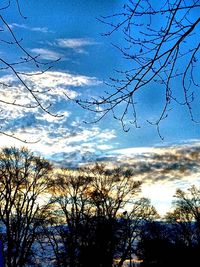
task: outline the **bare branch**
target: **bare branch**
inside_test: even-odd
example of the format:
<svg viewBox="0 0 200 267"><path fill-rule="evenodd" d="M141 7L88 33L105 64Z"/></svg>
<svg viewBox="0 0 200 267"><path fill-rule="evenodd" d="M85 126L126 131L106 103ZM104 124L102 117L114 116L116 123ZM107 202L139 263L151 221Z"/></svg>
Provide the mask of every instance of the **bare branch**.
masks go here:
<svg viewBox="0 0 200 267"><path fill-rule="evenodd" d="M40 55L32 55L23 45L23 40L18 38L15 33L12 27L4 17L1 13L0 16L0 20L2 25L2 29L6 34L2 35L0 42L5 45L6 45L9 50L17 48L19 55L19 60L13 60L13 62L9 62L3 54L1 55L0 60L0 70L6 72L6 74L10 74L14 77L15 81L14 83L10 82L6 82L2 79L0 83L1 86L6 87L9 92L14 100L8 100L1 97L0 99L0 103L4 104L4 106L9 105L21 108L34 109L39 109L52 116L58 118L64 116L59 114L55 114L51 112L51 104L45 102L46 97L51 89L47 89L42 91L36 90L32 85L28 83L26 77L29 77L37 75L41 75L48 71L52 68L52 65L60 60L60 58L48 62L40 60ZM30 100L30 104L24 104L17 101L15 93L13 89L16 85L21 87L19 88L25 92ZM22 14L19 0L14 0L17 7L18 12L23 19L27 18ZM18 140L22 139L10 133L0 131L0 133ZM8 1L7 5L0 8L0 11L8 9L10 6L11 1ZM28 68L27 67L32 68L31 72L26 72L23 70ZM22 140L26 143L28 141Z"/></svg>
<svg viewBox="0 0 200 267"><path fill-rule="evenodd" d="M115 77L111 78L108 89L104 94L96 98L75 100L78 105L85 109L102 114L100 120L109 113L112 113L114 118L120 121L124 130L126 122L133 123L137 128L137 112L135 102L137 102L136 92L140 92L146 88L150 90L156 85L165 93L165 103L157 120L149 123L156 126L160 137L162 138L160 133L159 126L162 120L168 117L168 113L170 109L170 104L175 103L187 107L190 117L195 122L199 122L194 117L192 108L192 104L194 100L194 95L193 91L199 87L199 81L194 72L198 65L199 49L199 36L198 31L200 23L200 17L196 14L200 7L200 0L194 0L187 3L183 0L170 0L153 3L151 0L141 1L130 0L125 3L122 12L117 13L110 16L101 17L99 20L112 29L103 35L108 36L115 34L122 34L121 45L113 44L116 49L118 49L124 59L129 61L131 68L124 70L117 70ZM182 96L173 89L175 86L181 87L183 92ZM152 97L156 97L154 93L152 89ZM129 112L132 106L133 112ZM121 114L117 118L116 113ZM177 99L182 97L184 100Z"/></svg>

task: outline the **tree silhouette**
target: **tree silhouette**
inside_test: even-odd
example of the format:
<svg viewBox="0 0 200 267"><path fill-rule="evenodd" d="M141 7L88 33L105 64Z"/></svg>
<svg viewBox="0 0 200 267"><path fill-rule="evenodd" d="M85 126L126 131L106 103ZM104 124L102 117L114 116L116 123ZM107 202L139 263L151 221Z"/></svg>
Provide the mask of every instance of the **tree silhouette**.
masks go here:
<svg viewBox="0 0 200 267"><path fill-rule="evenodd" d="M122 221L123 219L123 224L125 224L125 231L120 236L120 244L119 249L117 254L117 258L120 259L116 265L118 267L122 267L125 260L129 260L129 263L131 267L133 255L137 255L138 253L138 240L140 240L141 236L143 233L144 229L144 225L154 222L154 220L159 218L159 216L155 209L151 204L149 200L150 199L142 198L133 203L132 207L131 212L127 212L123 214Z"/></svg>
<svg viewBox="0 0 200 267"><path fill-rule="evenodd" d="M123 7L118 13L107 16L102 16L99 20L110 28L104 35L108 36L116 34L121 41L120 44L114 44L114 47L118 49L129 65L126 69L116 70L116 76L112 78L108 88L104 95L90 99L77 99L76 102L85 109L90 110L99 114L98 118L96 122L100 120L110 112L116 120L120 121L125 131L130 129L124 124L128 121L138 127L137 117L137 108L138 96L141 91L150 90L152 98L156 97L155 86L158 87L163 95L163 100L160 105L160 114L156 121L147 121L156 126L160 137L162 137L159 131L160 122L167 117L171 106L177 103L187 107L189 113L192 121L197 122L196 112L193 112L193 105L195 101L199 101L199 83L198 72L199 62L198 62L200 43L198 34L200 21L199 15L200 5L200 1L196 0L187 1L181 0L164 0L157 2L149 0L126 0ZM182 91L182 96L179 92Z"/></svg>
<svg viewBox="0 0 200 267"><path fill-rule="evenodd" d="M92 250L96 260L95 262L96 266L112 266L114 259L122 255L118 252L122 250L121 246L123 246L121 240L131 238L132 236L127 236L127 228L129 225L124 223L118 219L119 217L123 218L123 212L130 213L126 211L128 205L132 206L136 196L140 189L141 183L134 181L133 176L134 175L132 171L117 168L109 170L105 166L97 164L94 168L85 169L93 178L91 182L90 197L91 204L94 208L94 216L92 219L91 227L94 233L92 238L93 242L91 246L87 248L87 252L84 258L85 260L85 266L92 264L89 259L90 251Z"/></svg>
<svg viewBox="0 0 200 267"><path fill-rule="evenodd" d="M172 253L174 248L172 244L170 228L166 223L157 221L152 221L150 222L146 222L143 226L140 235L137 249L137 253L138 257L143 260L142 261L141 265L142 267L153 266L163 266L161 267L168 266L177 266L173 264L173 262L177 262L175 258L179 256Z"/></svg>
<svg viewBox="0 0 200 267"><path fill-rule="evenodd" d="M52 200L53 209L52 207L52 226L49 232L48 239L54 250L56 261L58 266L82 267L97 266L105 267L112 266L115 259L118 259L118 266L122 266L124 262L131 254L135 252L132 246L139 233L139 228L144 221L156 216L155 210L147 200L143 199L136 201L136 196L140 189L141 183L133 180L133 171L116 168L114 169L109 169L102 165L97 164L93 167L88 167L73 171L65 170L58 174L57 179L55 179L55 196ZM95 264L92 259L95 259Z"/></svg>
<svg viewBox="0 0 200 267"><path fill-rule="evenodd" d="M199 225L198 221L199 207L199 190L196 186L191 186L186 193L182 190L178 189L175 195L175 200L173 203L173 210L167 214L164 221L156 222L155 221L144 225L143 231L141 231L140 240L138 250L139 255L143 260L142 266L191 266L197 266L199 247Z"/></svg>
<svg viewBox="0 0 200 267"><path fill-rule="evenodd" d="M50 187L50 176L51 166L47 161L35 156L25 148L20 149L14 148L4 148L0 153L0 218L2 226L1 229L1 236L3 240L4 255L6 264L9 267L23 267L31 256L31 252L35 241L46 216L48 209L48 205L41 198Z"/></svg>
<svg viewBox="0 0 200 267"><path fill-rule="evenodd" d="M49 223L52 226L47 230L46 235L53 249L55 255L55 259L57 266L68 266L73 267L79 266L79 253L82 241L84 235L84 231L83 226L87 220L90 213L89 211L88 198L86 193L89 189L90 178L82 172L79 173L68 170L61 170L57 175L54 181L54 193L52 196L52 210Z"/></svg>
<svg viewBox="0 0 200 267"><path fill-rule="evenodd" d="M192 246L195 244L200 245L200 190L196 186L192 186L186 191L184 191L179 189L176 191L175 198L174 203L173 201L174 210L166 215L167 220L175 225L179 232L179 236L181 236L181 238L186 245Z"/></svg>

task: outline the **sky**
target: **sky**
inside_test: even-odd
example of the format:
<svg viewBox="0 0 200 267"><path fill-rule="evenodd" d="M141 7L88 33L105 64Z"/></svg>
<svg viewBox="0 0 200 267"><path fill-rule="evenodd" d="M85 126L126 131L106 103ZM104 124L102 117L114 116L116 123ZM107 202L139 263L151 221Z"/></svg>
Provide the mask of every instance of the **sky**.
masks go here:
<svg viewBox="0 0 200 267"><path fill-rule="evenodd" d="M39 71L33 64L15 65L21 72L33 74L28 76L22 75L23 79L31 88L35 88L41 92L47 91L47 93L38 95L45 106L51 104L50 111L55 114L63 115L63 117L56 118L46 113L39 108L27 109L5 104L1 101L10 101L28 105L33 103L33 99L22 86L11 72L2 68L0 73L1 109L1 131L10 134L14 133L18 137L33 143L26 144L30 149L57 164L67 167L74 167L81 163L101 161L128 166L135 168L137 177L143 181L143 194L150 198L160 213L164 213L169 207L176 188L180 187L185 189L192 184L199 184L200 134L200 125L191 122L187 110L181 106L174 106L167 119L162 122L160 129L164 140L160 138L155 128L145 120L157 118L163 96L161 89L155 86L153 96L151 90L145 90L140 96L138 119L140 128L131 127L128 132L124 132L119 122L114 120L110 114L98 123L89 123L97 119L96 114L82 109L67 98L66 93L71 99L95 97L108 89L105 83L114 75L114 69L118 68L123 69L127 68L129 63L122 58L117 49L113 47L112 43L123 45L123 40L120 33L107 37L102 35L108 28L96 19L103 15L108 15L112 14L120 9L124 1L90 0L83 1L79 0L68 1L62 0L31 0L27 2L20 1L20 9L23 16L19 14L15 1L11 1L11 6L2 11L2 15L25 49L34 56L39 55L40 60L45 63L60 60L51 64L52 68L39 75L34 75ZM1 41L1 48L0 57L9 62L18 62L23 55L16 46ZM24 143L0 134L0 146L22 146ZM1 20L2 39L9 41L11 37ZM12 87L4 87L3 83L9 83Z"/></svg>

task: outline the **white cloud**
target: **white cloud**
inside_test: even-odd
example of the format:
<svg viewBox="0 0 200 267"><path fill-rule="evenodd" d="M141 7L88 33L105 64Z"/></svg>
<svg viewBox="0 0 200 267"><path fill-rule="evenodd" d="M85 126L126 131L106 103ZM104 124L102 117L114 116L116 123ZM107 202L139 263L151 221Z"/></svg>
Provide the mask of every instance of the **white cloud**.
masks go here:
<svg viewBox="0 0 200 267"><path fill-rule="evenodd" d="M113 148L112 145L104 144L103 145L99 145L98 144L97 149L102 150L109 150ZM105 141L105 140L104 139L104 141Z"/></svg>
<svg viewBox="0 0 200 267"><path fill-rule="evenodd" d="M58 114L62 115L61 119L60 117L55 117L47 113L43 112L42 114L40 113L36 115L36 118L39 120L43 120L49 123L52 123L57 121L58 123L58 121L61 122L62 120L66 120L66 118L68 118L70 116L71 112L67 111L63 111Z"/></svg>
<svg viewBox="0 0 200 267"><path fill-rule="evenodd" d="M34 83L41 88L54 88L70 86L74 87L91 86L100 84L101 82L94 77L90 77L81 75L77 75L69 73L57 71L46 71L46 72L40 75L34 75L34 72L29 74L33 74L33 75L28 77L27 80L31 82L32 83ZM24 78L26 79L26 75Z"/></svg>
<svg viewBox="0 0 200 267"><path fill-rule="evenodd" d="M35 49L31 49L31 53L32 52L40 56L40 59L51 60L57 60L61 58L62 58L63 61L64 57L63 55L59 53L48 49L40 48L33 48Z"/></svg>
<svg viewBox="0 0 200 267"><path fill-rule="evenodd" d="M105 136L110 130L102 130L96 127L90 127L90 129L85 129L81 126L77 127L73 129L61 123L57 123L52 121L48 121L47 123L42 125L36 124L31 127L27 128L20 128L15 129L15 134L21 138L28 141L34 141L39 140L39 142L32 144L26 144L30 149L53 161L66 166L72 165L75 166L83 162L91 161L95 161L97 157L101 156L106 149L110 149L112 146L107 144L107 139L100 139L101 133L103 132ZM13 139L3 136L1 136L5 144L18 146L18 147L22 145L22 143ZM4 145L1 141L0 146Z"/></svg>
<svg viewBox="0 0 200 267"><path fill-rule="evenodd" d="M52 32L50 31L49 30L47 27L34 27L32 28L28 28L32 31L33 31L45 33Z"/></svg>
<svg viewBox="0 0 200 267"><path fill-rule="evenodd" d="M40 91L36 93L44 107L47 107L51 104L48 110L54 114L63 116L57 118L46 113L38 107L33 109L20 107L6 104L1 101L5 101L21 105L34 106L36 103L31 94L20 84L18 82L15 76L10 75L6 75L0 78L0 83L5 83L9 85L8 87L0 86L0 101L1 117L0 121L1 125L1 131L10 134L14 134L23 140L31 141L41 140L39 147L33 148L39 151L43 150L48 155L57 151L64 151L67 153L66 149L74 152L81 148L80 144L81 142L86 143L89 138L91 143L93 142L91 138L95 139L95 135L99 134L98 130L90 132L89 130L79 128L81 123L83 123L81 119L76 126L70 125L68 121L72 119L74 115L70 109L70 104L65 94L67 94L71 99L75 98L78 94L73 88L77 87L94 86L100 82L94 77L90 77L79 75L74 75L69 73L49 71L40 75L35 75L23 76L25 83L33 90ZM2 145L14 144L10 139L4 136L8 142L1 142ZM85 147L82 151L86 151ZM22 146L22 143L17 144ZM59 143L59 146L55 145Z"/></svg>
<svg viewBox="0 0 200 267"><path fill-rule="evenodd" d="M24 75L21 75L24 81L29 87L31 90L35 90L35 94L39 97L41 101L44 105L53 104L61 100L66 101L67 99L65 94L67 94L70 98L74 98L78 95L76 91L71 88L75 87L94 86L102 83L94 77L90 77L81 75L76 75L69 73L57 71L47 71L47 72L40 74L34 72L28 73L28 76ZM2 86L0 88L0 100L11 102L15 102L16 104L27 105L32 105L36 104L36 103L30 92L27 91L25 87L23 87L15 76L11 75L5 75L0 78L0 83L9 85L8 87ZM7 113L9 106L4 106L6 105L2 104ZM12 109L12 106L9 107Z"/></svg>
<svg viewBox="0 0 200 267"><path fill-rule="evenodd" d="M8 134L14 133L18 137L29 142L40 140L37 144L26 144L33 150L39 152L44 156L59 161L63 158L67 165L75 160L76 164L87 159L93 159L97 153L97 147L103 151L112 147L106 143L115 137L114 131L106 130L101 130L97 127L91 125L89 129L82 123L82 119L74 117L74 112L70 111L68 102L65 93L72 98L76 98L77 92L73 89L77 87L94 86L100 83L95 77L91 77L80 75L76 75L69 73L57 71L48 71L40 75L33 72L28 75L22 75L25 82L31 89L37 91L42 103L46 106L50 103L56 106L53 113L65 115L61 118L56 118L44 112L38 107L33 110L0 103L3 131ZM5 83L11 85L7 87L0 86L0 100L23 105L23 104L30 105L34 104L34 100L31 95L23 86L19 84L15 76L7 75L0 78L0 83ZM14 139L1 135L1 141L0 145L12 145L21 146L22 143Z"/></svg>
<svg viewBox="0 0 200 267"><path fill-rule="evenodd" d="M68 137L66 142L69 143L76 143L81 142L85 143L86 141L86 140L90 139L90 142L93 142L95 139L95 144L96 142L96 138L98 138L98 144L101 144L99 143L104 142L112 139L116 137L116 136L113 131L110 132L109 130L99 131L101 130L97 127L93 127L95 126L91 127L89 128L91 129L82 129L80 133L73 135L75 136Z"/></svg>
<svg viewBox="0 0 200 267"><path fill-rule="evenodd" d="M130 156L147 153L156 153L154 152L160 153L164 150L162 149L151 147L130 147L132 148L119 149L112 152L115 153L119 155L126 155Z"/></svg>
<svg viewBox="0 0 200 267"><path fill-rule="evenodd" d="M13 23L9 25L11 28L19 28L28 30L36 32L46 33L50 32L48 28L46 27L30 27L24 24Z"/></svg>
<svg viewBox="0 0 200 267"><path fill-rule="evenodd" d="M104 132L100 133L99 137L102 139L104 139L109 140L114 138L115 137L115 133L114 130L110 130L109 132Z"/></svg>
<svg viewBox="0 0 200 267"><path fill-rule="evenodd" d="M62 39L57 39L57 42L58 46L65 48L70 48L75 49L73 48L78 48L91 45L97 44L97 41L96 43L93 39L87 38L64 38Z"/></svg>
<svg viewBox="0 0 200 267"><path fill-rule="evenodd" d="M56 42L57 46L61 47L62 48L69 48L74 50L75 52L80 53L85 53L85 49L84 48L88 46L96 45L99 44L92 39L90 38L63 38L61 39L57 39Z"/></svg>

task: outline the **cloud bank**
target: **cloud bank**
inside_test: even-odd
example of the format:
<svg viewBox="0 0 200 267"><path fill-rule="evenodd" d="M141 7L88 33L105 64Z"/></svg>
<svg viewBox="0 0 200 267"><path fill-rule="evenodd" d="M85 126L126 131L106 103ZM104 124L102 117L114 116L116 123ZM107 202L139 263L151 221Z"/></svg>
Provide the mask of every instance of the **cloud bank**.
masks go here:
<svg viewBox="0 0 200 267"><path fill-rule="evenodd" d="M83 118L80 117L80 113L77 108L72 107L73 104L67 99L66 94L72 99L76 97L83 89L96 86L101 83L97 78L57 71L48 71L40 75L32 72L27 75L22 75L24 81L35 93L46 108L50 105L49 110L54 114L59 114L63 117L57 118L46 113L39 107L31 108L24 108L3 103L5 101L19 105L34 106L35 101L31 94L17 81L16 77L9 75L1 76L0 83L10 85L8 86L0 86L0 107L2 111L2 132L12 135L13 132L17 138L18 137L29 142L39 141L34 144L25 144L31 149L50 159L61 166L70 167L76 166L82 162L93 161L105 151L113 147L107 144L111 139L115 138L115 132L107 129L101 129L95 125L87 126L83 123ZM21 142L5 136L1 136L4 141L0 145L14 145L19 146L23 145ZM78 94L75 89L80 89Z"/></svg>

